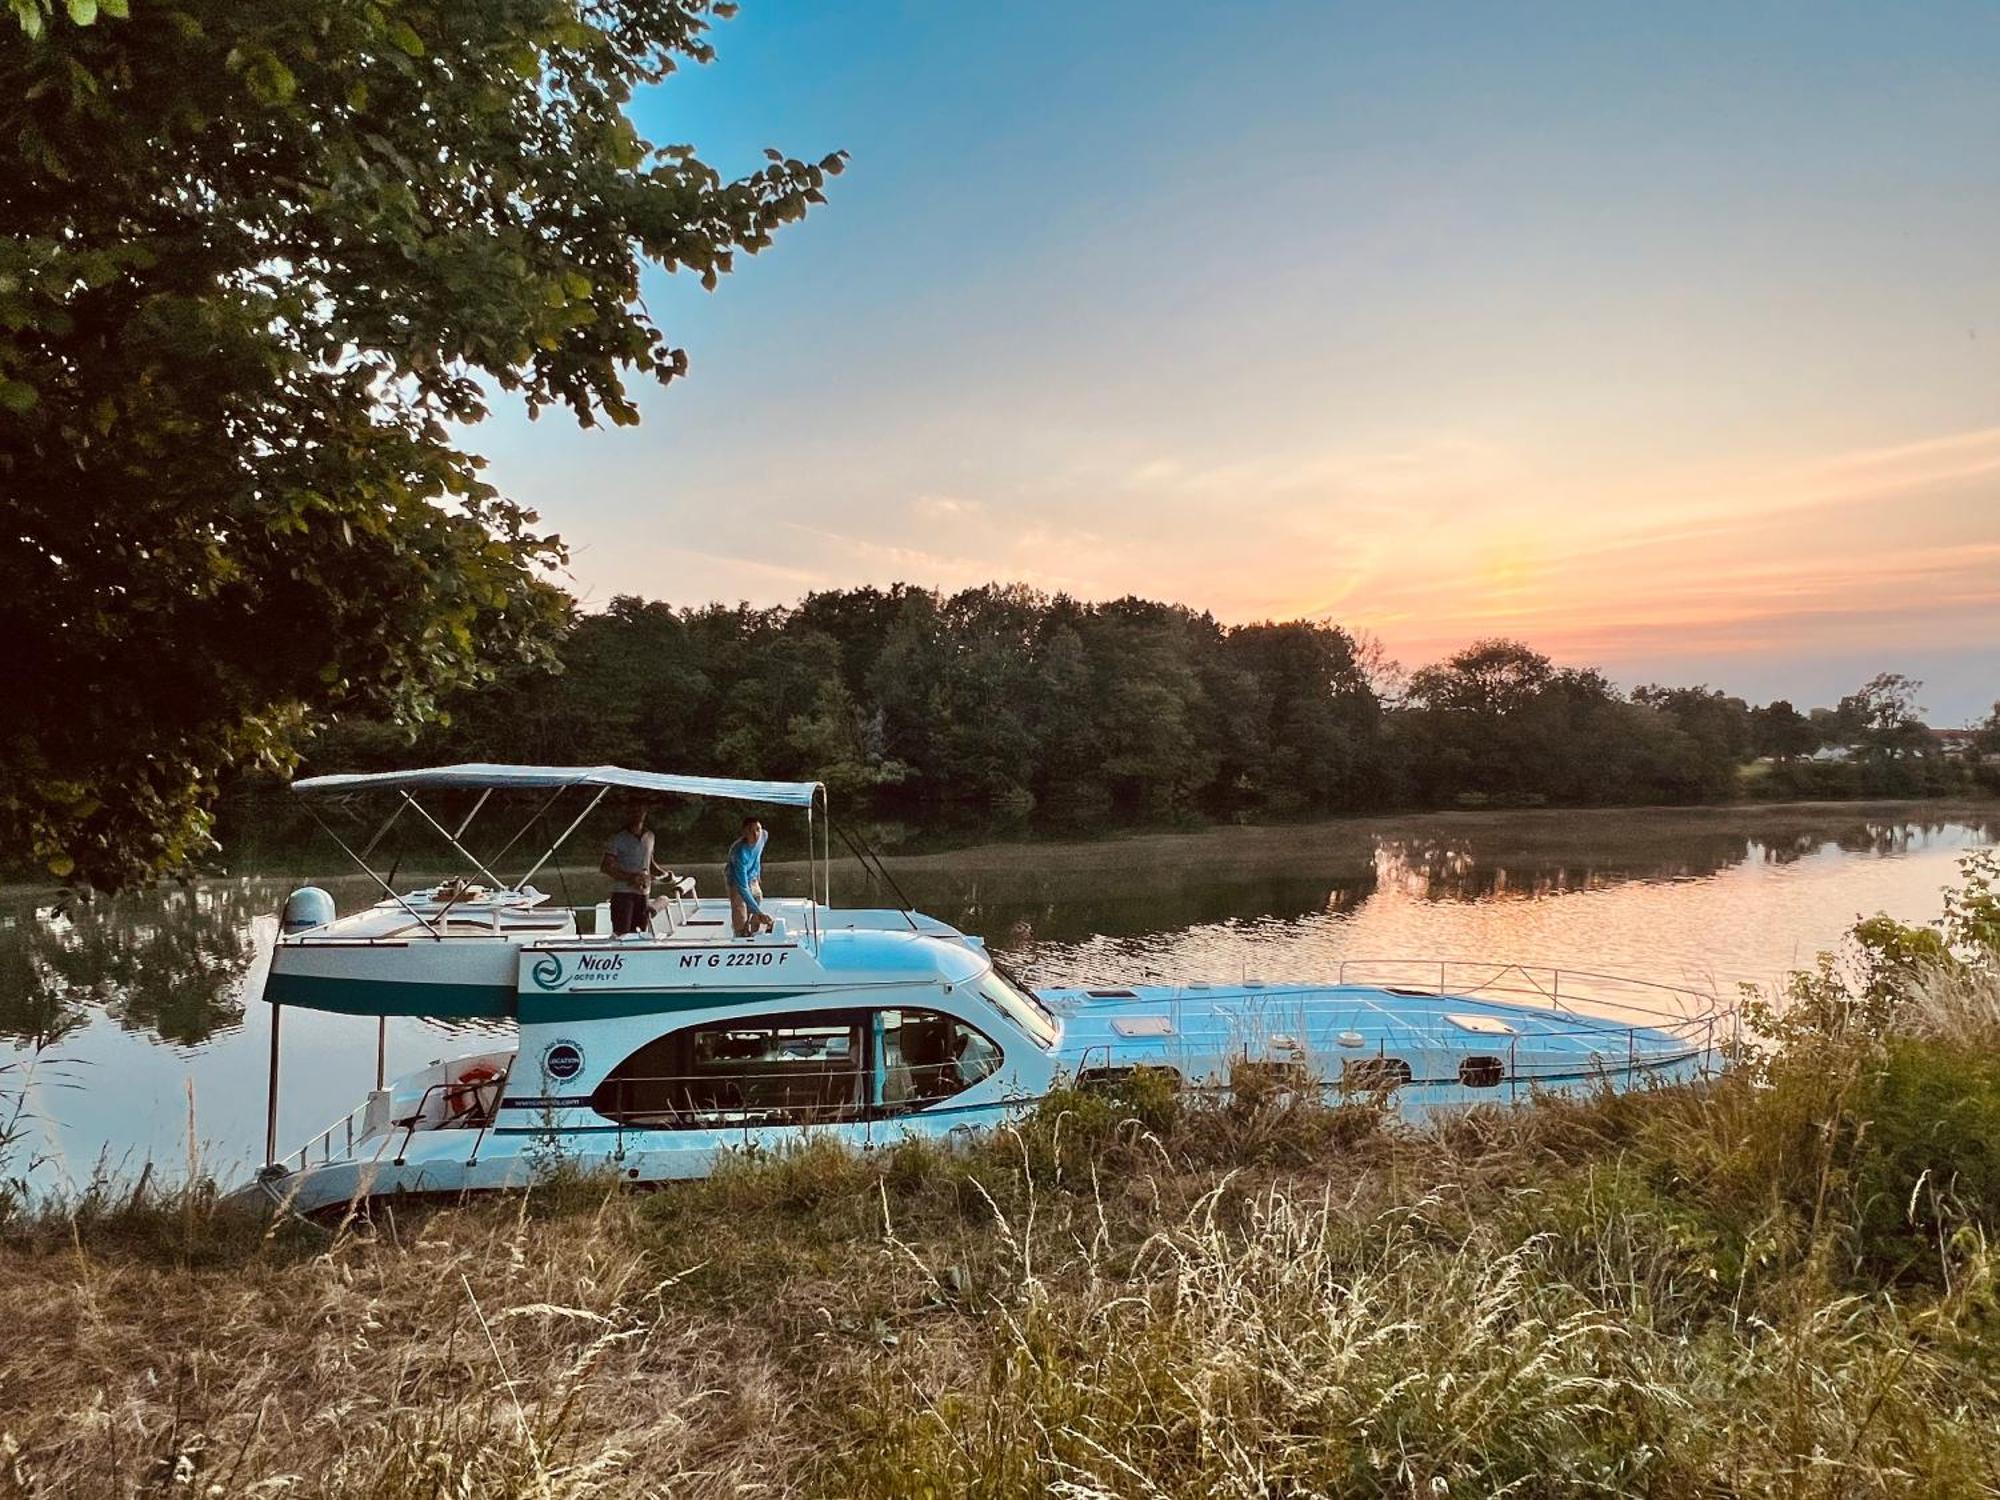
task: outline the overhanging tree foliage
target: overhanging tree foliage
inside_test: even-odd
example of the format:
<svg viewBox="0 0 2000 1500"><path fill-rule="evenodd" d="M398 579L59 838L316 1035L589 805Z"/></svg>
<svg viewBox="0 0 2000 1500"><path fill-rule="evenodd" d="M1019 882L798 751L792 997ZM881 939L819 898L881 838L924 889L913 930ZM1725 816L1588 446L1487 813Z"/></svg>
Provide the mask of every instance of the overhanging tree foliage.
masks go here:
<svg viewBox="0 0 2000 1500"><path fill-rule="evenodd" d="M687 365L638 300L644 260L715 280L814 203L841 161L773 158L755 175L728 183L684 146L651 147L625 114L633 89L710 55L706 26L734 7L705 0L130 0L8 0L17 22L0 41L0 635L0 853L109 885L181 864L204 849L216 774L246 761L288 765L303 734L327 714L351 709L411 724L434 715L440 696L545 654L569 602L539 574L563 555L532 514L495 491L449 431L484 417L490 385L518 393L532 412L560 404L581 423L638 421L628 375L669 381Z"/></svg>

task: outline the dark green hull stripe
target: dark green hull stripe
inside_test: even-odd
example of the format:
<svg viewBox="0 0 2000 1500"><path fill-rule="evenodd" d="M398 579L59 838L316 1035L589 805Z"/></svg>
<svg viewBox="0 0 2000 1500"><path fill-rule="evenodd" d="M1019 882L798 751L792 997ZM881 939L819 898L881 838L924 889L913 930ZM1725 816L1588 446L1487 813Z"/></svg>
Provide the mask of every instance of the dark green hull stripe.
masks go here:
<svg viewBox="0 0 2000 1500"><path fill-rule="evenodd" d="M265 997L271 1003L345 1014L453 1018L508 1018L515 1015L515 988L509 984L433 983L368 980L343 977L272 973L266 982Z"/></svg>

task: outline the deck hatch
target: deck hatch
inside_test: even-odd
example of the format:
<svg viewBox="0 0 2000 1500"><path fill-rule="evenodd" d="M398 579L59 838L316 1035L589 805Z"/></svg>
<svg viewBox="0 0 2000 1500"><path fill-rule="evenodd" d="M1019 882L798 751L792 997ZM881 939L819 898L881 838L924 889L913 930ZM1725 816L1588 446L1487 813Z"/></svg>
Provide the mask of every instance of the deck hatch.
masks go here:
<svg viewBox="0 0 2000 1500"><path fill-rule="evenodd" d="M1454 1014L1446 1014L1444 1019L1461 1030L1481 1035L1513 1036L1517 1034L1516 1028L1509 1022L1497 1016L1472 1014Z"/></svg>
<svg viewBox="0 0 2000 1500"><path fill-rule="evenodd" d="M1112 1019L1111 1028L1121 1036L1125 1038L1170 1036L1174 1034L1174 1027L1170 1016L1125 1016Z"/></svg>

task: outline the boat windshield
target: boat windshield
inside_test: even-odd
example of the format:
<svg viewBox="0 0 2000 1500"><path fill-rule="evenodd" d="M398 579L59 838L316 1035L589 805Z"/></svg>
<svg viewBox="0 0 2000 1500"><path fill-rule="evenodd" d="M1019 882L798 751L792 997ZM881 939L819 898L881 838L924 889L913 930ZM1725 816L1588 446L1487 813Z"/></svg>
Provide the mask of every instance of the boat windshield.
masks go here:
<svg viewBox="0 0 2000 1500"><path fill-rule="evenodd" d="M1059 1024L1053 1014L1028 989L1012 979L996 963L977 981L976 988L984 999L1046 1051L1053 1047L1059 1035Z"/></svg>

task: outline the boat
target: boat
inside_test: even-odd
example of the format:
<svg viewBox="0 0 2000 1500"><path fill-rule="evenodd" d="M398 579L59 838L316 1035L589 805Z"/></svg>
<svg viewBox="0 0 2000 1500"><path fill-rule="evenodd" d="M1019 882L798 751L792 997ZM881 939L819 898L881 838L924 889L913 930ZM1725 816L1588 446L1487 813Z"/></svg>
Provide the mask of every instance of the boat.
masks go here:
<svg viewBox="0 0 2000 1500"><path fill-rule="evenodd" d="M909 908L841 909L831 905L831 827L823 785L589 768L472 764L299 780L306 802L387 792L396 800L384 827L359 851L325 828L384 893L346 916L315 886L288 897L263 996L272 1006L266 1162L245 1192L305 1214L382 1197L523 1187L557 1165L644 1183L707 1175L730 1152L778 1152L816 1138L870 1151L913 1137L959 1139L1006 1125L1063 1085L1096 1086L1146 1069L1187 1091L1224 1092L1247 1065L1286 1088L1375 1097L1407 1117L1566 1090L1625 1089L1698 1080L1719 1067L1733 1034L1731 1012L1675 985L1505 963L1343 960L1321 983L1228 982L1036 988L1011 973L976 936ZM674 876L651 899L646 929L614 937L605 905L558 905L532 881L609 793L803 810L808 828L807 894L766 900L772 930L736 937L726 901ZM353 1111L292 1150L278 1149L282 1014L292 1008L484 1025L482 1044L390 1080L379 1043L375 1084ZM535 806L512 848L564 797L587 804L521 875L504 879L463 842L481 809L524 793ZM393 821L411 813L442 835L466 868L451 881L404 892L373 870L368 856ZM441 793L478 795L471 813L451 828L423 803Z"/></svg>

